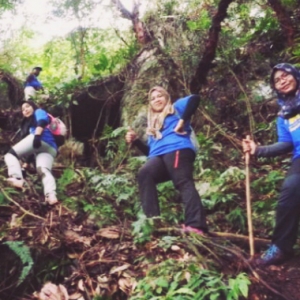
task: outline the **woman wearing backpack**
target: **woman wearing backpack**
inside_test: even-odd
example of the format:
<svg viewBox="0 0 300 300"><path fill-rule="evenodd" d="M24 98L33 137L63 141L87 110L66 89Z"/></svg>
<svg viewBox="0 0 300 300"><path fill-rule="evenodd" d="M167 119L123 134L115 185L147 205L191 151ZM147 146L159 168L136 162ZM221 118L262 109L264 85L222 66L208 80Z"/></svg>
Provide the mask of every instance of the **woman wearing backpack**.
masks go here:
<svg viewBox="0 0 300 300"><path fill-rule="evenodd" d="M190 126L190 118L196 110L200 101L199 95L191 95L178 100L172 105L169 93L163 87L155 86L149 91L148 98L148 124L146 132L148 136L148 147L137 138L137 134L130 128L125 137L127 143L133 144L148 156L148 160L143 167L139 170L138 179L139 191L143 210L147 217L159 216L160 214L156 185L159 183L172 180L175 187L179 192L185 209L185 223L182 228L186 232L194 232L201 234L207 231L206 219L205 214L200 197L195 187L193 179L193 164L195 159L196 151L195 145L191 140L191 136L192 130Z"/></svg>
<svg viewBox="0 0 300 300"><path fill-rule="evenodd" d="M22 174L21 166L19 160L27 158L33 154L35 157L37 171L42 181L46 203L53 205L58 203L56 195L56 185L55 180L51 172L52 166L57 153L57 146L53 135L47 127L50 121L46 111L37 107L33 101L30 100L22 102L22 113L24 118L22 122L22 133L25 137L8 151L4 158L8 169L9 178L7 179L7 183L12 186L18 188L23 188L26 184Z"/></svg>

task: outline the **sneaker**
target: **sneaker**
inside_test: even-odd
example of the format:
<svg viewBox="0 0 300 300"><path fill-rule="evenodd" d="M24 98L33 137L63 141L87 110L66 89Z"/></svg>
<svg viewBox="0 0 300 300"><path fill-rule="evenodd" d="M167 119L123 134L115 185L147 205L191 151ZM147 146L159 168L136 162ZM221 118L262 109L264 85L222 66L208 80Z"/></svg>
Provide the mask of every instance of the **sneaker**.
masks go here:
<svg viewBox="0 0 300 300"><path fill-rule="evenodd" d="M54 205L58 203L58 200L55 194L47 194L45 198L45 202L49 204L50 205Z"/></svg>
<svg viewBox="0 0 300 300"><path fill-rule="evenodd" d="M281 263L288 259L288 256L281 250L275 245L273 244L262 254L260 258L255 259L253 262L255 266L263 266L276 265Z"/></svg>
<svg viewBox="0 0 300 300"><path fill-rule="evenodd" d="M188 226L182 225L182 231L185 233L196 233L200 235L204 235L204 232L201 230L197 228L190 226Z"/></svg>
<svg viewBox="0 0 300 300"><path fill-rule="evenodd" d="M26 183L24 179L19 179L12 177L11 177L6 180L7 184L11 186L19 189L23 189L26 185Z"/></svg>

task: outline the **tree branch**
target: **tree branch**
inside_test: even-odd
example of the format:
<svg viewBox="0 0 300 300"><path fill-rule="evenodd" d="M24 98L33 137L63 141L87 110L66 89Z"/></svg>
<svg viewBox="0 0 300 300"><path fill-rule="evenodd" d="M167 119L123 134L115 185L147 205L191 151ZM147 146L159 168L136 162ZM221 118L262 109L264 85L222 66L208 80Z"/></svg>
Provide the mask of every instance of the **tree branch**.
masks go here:
<svg viewBox="0 0 300 300"><path fill-rule="evenodd" d="M211 67L211 63L215 57L216 50L218 43L219 33L221 30L221 22L225 19L227 15L227 11L228 7L234 0L221 0L218 6L218 11L214 16L212 20L212 24L210 28L209 33L208 39L206 42L204 53L196 71L196 73L190 84L190 89L192 93L198 94L201 87L206 81L207 74Z"/></svg>
<svg viewBox="0 0 300 300"><path fill-rule="evenodd" d="M134 14L128 11L121 2L120 0L111 0L113 4L115 4L119 11L121 12L122 16L123 17L127 19L132 21L133 23L134 15ZM138 15L138 12L137 13Z"/></svg>

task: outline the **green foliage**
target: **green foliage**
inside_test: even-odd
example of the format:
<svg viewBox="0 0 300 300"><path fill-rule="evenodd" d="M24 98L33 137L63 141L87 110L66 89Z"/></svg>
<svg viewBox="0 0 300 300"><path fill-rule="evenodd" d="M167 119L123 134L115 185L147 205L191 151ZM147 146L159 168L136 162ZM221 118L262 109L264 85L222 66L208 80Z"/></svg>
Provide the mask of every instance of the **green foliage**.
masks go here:
<svg viewBox="0 0 300 300"><path fill-rule="evenodd" d="M284 176L283 172L280 170L270 170L264 175L266 176L261 176L257 179L252 181L251 186L252 189L258 193L262 195L268 195L269 198L274 196L278 193L276 192L278 185L278 183L283 180Z"/></svg>
<svg viewBox="0 0 300 300"><path fill-rule="evenodd" d="M56 8L54 12L57 16L60 16L66 18L66 17L70 17L70 15L74 15L78 20L86 18L88 18L92 10L97 9L96 2L92 0L79 1L81 0L68 0L60 1L52 0L53 3L55 8Z"/></svg>
<svg viewBox="0 0 300 300"><path fill-rule="evenodd" d="M235 191L234 187L242 180L243 180L245 175L243 171L236 167L230 167L218 176L213 179L210 183L210 185L203 196L203 202L208 209L216 208L216 205L220 204L224 204L229 210L229 203L235 200L238 200L238 195Z"/></svg>
<svg viewBox="0 0 300 300"><path fill-rule="evenodd" d="M268 172L262 176L252 181L251 186L252 196L253 200L252 201L253 221L256 227L262 227L261 233L263 232L267 235L271 234L271 232L274 226L274 221L275 209L277 205L277 199L278 197L280 184L284 178L284 174L282 170L268 170ZM258 170L253 170L254 172Z"/></svg>
<svg viewBox="0 0 300 300"><path fill-rule="evenodd" d="M59 179L57 180L58 190L59 193L63 193L66 189L66 187L74 181L78 176L75 171L75 170L71 168L67 168L65 169L64 169L63 173Z"/></svg>
<svg viewBox="0 0 300 300"><path fill-rule="evenodd" d="M234 227L242 232L245 232L246 228L247 218L246 214L246 210L241 208L242 207L237 207L235 208L229 212L229 213L226 217L226 218Z"/></svg>
<svg viewBox="0 0 300 300"><path fill-rule="evenodd" d="M136 206L139 202L137 199L137 188L135 182L127 175L102 174L97 170L91 170L85 169L84 174L86 183L85 192L86 196L80 198L78 203L76 204L81 206L84 212L88 213L92 219L94 219L96 224L100 226L111 224L121 217L124 219L133 217L138 209ZM72 199L69 199L68 202L73 203Z"/></svg>
<svg viewBox="0 0 300 300"><path fill-rule="evenodd" d="M179 240L179 238L178 237L170 236L163 236L159 241L158 246L166 250L170 248L175 242Z"/></svg>
<svg viewBox="0 0 300 300"><path fill-rule="evenodd" d="M199 145L200 149L197 154L194 165L194 173L200 176L203 171L206 170L212 166L212 162L211 155L214 150L216 146L214 142L211 138L208 138L201 132L196 135Z"/></svg>
<svg viewBox="0 0 300 300"><path fill-rule="evenodd" d="M229 292L226 299L239 299L240 296L242 296L246 298L248 295L248 286L250 285L250 281L248 277L245 273L240 273L235 279L231 278L229 280Z"/></svg>
<svg viewBox="0 0 300 300"><path fill-rule="evenodd" d="M298 39L295 39L295 44L293 46L291 50L292 56L292 61L295 62L295 67L296 65L299 69L299 65L298 61L299 63L300 53L300 38L296 38Z"/></svg>
<svg viewBox="0 0 300 300"><path fill-rule="evenodd" d="M19 277L17 286L18 285L20 285L25 279L29 273L34 263L31 256L30 249L25 245L23 241L8 241L3 243L8 246L11 250L15 252L15 253L20 259L22 263L22 271Z"/></svg>
<svg viewBox="0 0 300 300"><path fill-rule="evenodd" d="M1 0L0 3L0 13L1 13L7 10L12 10L15 6L17 4L21 2L21 0Z"/></svg>
<svg viewBox="0 0 300 300"><path fill-rule="evenodd" d="M161 0L157 3L158 9L162 15L172 15L174 12L174 10L178 4L179 3L175 0Z"/></svg>
<svg viewBox="0 0 300 300"><path fill-rule="evenodd" d="M295 6L299 4L297 0L282 0L281 2L283 3L281 4L291 7Z"/></svg>
<svg viewBox="0 0 300 300"><path fill-rule="evenodd" d="M228 16L222 25L219 44L218 47L217 60L226 64L231 68L238 65L243 64L244 55L248 53L247 45L258 39L263 39L267 36L269 39L277 34L279 27L278 21L274 14L273 10L266 5L263 10L259 4L252 1L240 4L236 3L232 3L228 10ZM227 72L225 68L223 72ZM253 54L250 55L256 55L258 54ZM240 77L242 76L240 72Z"/></svg>
<svg viewBox="0 0 300 300"><path fill-rule="evenodd" d="M136 188L133 185L133 180L126 175L104 174L99 173L98 171L86 170L86 177L88 182L88 186L95 192L99 195L106 195L114 200L118 203L122 201L128 201L136 197L134 197L137 192Z"/></svg>
<svg viewBox="0 0 300 300"><path fill-rule="evenodd" d="M4 197L3 193L0 192L0 205L7 204L7 202L5 196Z"/></svg>
<svg viewBox="0 0 300 300"><path fill-rule="evenodd" d="M163 262L148 272L147 276L139 281L132 297L129 298L132 300L174 300L215 299L226 299L230 300L239 299L241 296L246 297L248 296L248 288L250 281L245 273L241 273L235 278L226 279L220 274L214 271L203 269L193 262L185 263L170 259Z"/></svg>
<svg viewBox="0 0 300 300"><path fill-rule="evenodd" d="M154 219L156 218L147 218L144 214L140 213L139 212L137 221L133 222L132 225L133 229L132 233L134 237L134 243L139 244L146 242L151 240L151 236L154 229Z"/></svg>
<svg viewBox="0 0 300 300"><path fill-rule="evenodd" d="M129 154L129 147L126 143L124 138L127 128L123 127L120 127L114 130L109 126L106 125L104 128L100 140L99 138L100 143L99 148L105 148L105 154L104 158L100 158L104 165L109 167L112 172L122 164Z"/></svg>
<svg viewBox="0 0 300 300"><path fill-rule="evenodd" d="M129 157L127 161L127 166L131 172L137 172L147 160L147 157L145 156L132 156L134 157Z"/></svg>
<svg viewBox="0 0 300 300"><path fill-rule="evenodd" d="M73 79L68 82L58 83L52 88L52 95L56 105L61 105L66 108L68 108L69 107L71 103L75 105L78 103L73 99L73 95L76 89L77 89L83 86L83 83L82 83L76 79Z"/></svg>
<svg viewBox="0 0 300 300"><path fill-rule="evenodd" d="M187 21L187 24L188 28L192 31L201 31L209 29L209 28L211 25L211 17L209 16L209 12L205 10L202 10L200 13L199 18L195 21Z"/></svg>
<svg viewBox="0 0 300 300"><path fill-rule="evenodd" d="M162 219L163 219L171 223L177 223L181 220L182 222L183 218L183 211L180 203L178 198L178 194L172 182L170 181L166 181L168 182L161 183L157 185L158 196L161 214Z"/></svg>

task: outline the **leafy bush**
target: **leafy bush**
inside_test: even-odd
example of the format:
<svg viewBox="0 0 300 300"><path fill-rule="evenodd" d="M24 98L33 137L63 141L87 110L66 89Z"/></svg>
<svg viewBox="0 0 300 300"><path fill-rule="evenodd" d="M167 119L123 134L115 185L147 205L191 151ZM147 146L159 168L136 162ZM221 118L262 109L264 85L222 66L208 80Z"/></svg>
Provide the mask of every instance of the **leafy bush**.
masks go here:
<svg viewBox="0 0 300 300"><path fill-rule="evenodd" d="M154 218L147 218L144 214L140 213L138 217L137 221L133 222L132 225L133 229L132 233L134 237L134 243L143 243L151 240L151 235L154 229Z"/></svg>
<svg viewBox="0 0 300 300"><path fill-rule="evenodd" d="M206 299L226 299L230 300L239 299L241 296L246 297L248 296L248 288L250 281L245 273L241 273L235 278L225 278L225 276L219 273L199 267L199 265L192 262L180 262L176 260L170 259L161 263L149 271L146 277L140 280L130 300L183 300Z"/></svg>
<svg viewBox="0 0 300 300"><path fill-rule="evenodd" d="M238 200L238 195L235 191L235 187L244 179L244 171L236 167L230 167L215 178L209 183L209 187L206 192L203 196L203 202L208 209L215 209L217 205L225 204L227 209L229 209L228 204L229 202L233 202L234 200Z"/></svg>
<svg viewBox="0 0 300 300"><path fill-rule="evenodd" d="M25 279L29 273L34 263L31 256L30 249L25 245L23 241L8 241L3 243L8 246L11 250L15 252L15 253L20 259L22 263L22 271L18 279L18 281L17 285L20 285Z"/></svg>

